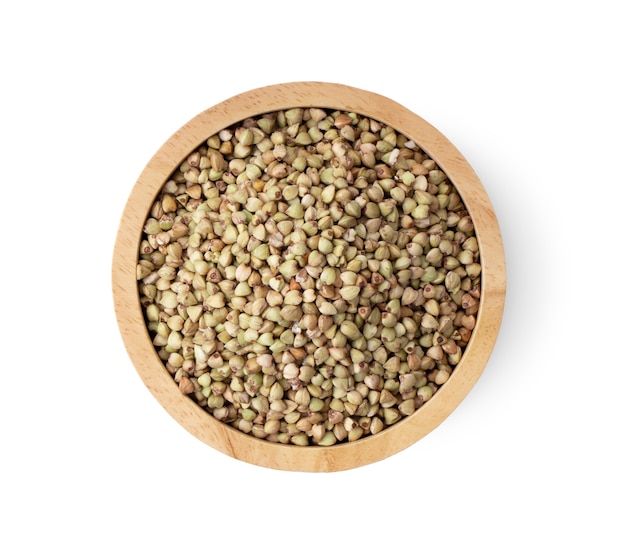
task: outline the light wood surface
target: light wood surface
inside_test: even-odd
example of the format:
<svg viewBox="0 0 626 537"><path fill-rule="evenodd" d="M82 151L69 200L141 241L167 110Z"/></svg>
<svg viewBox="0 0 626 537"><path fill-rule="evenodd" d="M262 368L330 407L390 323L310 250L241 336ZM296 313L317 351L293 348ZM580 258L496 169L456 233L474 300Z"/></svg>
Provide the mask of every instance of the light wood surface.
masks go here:
<svg viewBox="0 0 626 537"><path fill-rule="evenodd" d="M236 459L268 468L308 472L330 472L354 468L379 461L409 447L437 427L462 401L481 375L495 344L503 313L505 294L505 257L497 218L483 186L469 164L454 146L435 128L411 111L384 96L343 85L314 82L302 82L265 87L235 96L197 115L166 141L146 166L131 192L120 223L114 251L112 270L112 287L118 324L127 352L143 382L158 401L177 422L206 444ZM154 350L141 311L135 269L142 228L153 201L165 181L194 148L205 142L209 136L243 119L263 113L292 107L316 107L352 111L384 122L415 141L444 170L458 190L473 220L480 248L482 269L480 306L476 326L463 358L450 377L429 402L412 415L377 434L355 442L327 447L300 447L275 444L254 438L216 420L192 400L181 393Z"/></svg>

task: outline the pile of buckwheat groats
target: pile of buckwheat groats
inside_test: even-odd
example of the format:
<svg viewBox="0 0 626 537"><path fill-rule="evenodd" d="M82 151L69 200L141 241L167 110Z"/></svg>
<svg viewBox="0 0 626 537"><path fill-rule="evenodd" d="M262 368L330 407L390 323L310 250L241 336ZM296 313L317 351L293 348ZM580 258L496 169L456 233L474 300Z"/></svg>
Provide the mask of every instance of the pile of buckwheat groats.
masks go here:
<svg viewBox="0 0 626 537"><path fill-rule="evenodd" d="M164 184L146 220L138 256L137 275L141 303L154 348L184 395L189 395L215 418L255 437L285 444L327 446L372 435L414 413L450 378L471 336L479 306L481 265L473 223L455 187L436 163L411 140L381 122L356 113L316 108L293 108L249 118L211 136L202 146L193 151Z"/></svg>

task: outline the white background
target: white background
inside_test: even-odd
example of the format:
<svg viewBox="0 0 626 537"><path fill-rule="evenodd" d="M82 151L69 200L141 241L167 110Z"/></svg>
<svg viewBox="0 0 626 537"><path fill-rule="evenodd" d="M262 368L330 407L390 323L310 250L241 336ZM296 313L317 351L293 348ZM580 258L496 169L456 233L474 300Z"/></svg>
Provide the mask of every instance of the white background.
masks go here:
<svg viewBox="0 0 626 537"><path fill-rule="evenodd" d="M624 69L626 45L619 3L610 1L418 2L142 2L5 2L0 9L1 308L0 471L0 534L8 536L59 535L205 535L214 533L304 535L625 535L624 392L624 202L626 122ZM233 95L265 85L299 80L337 82L377 92L406 106L438 128L458 147L479 175L498 215L505 246L508 275L507 303L499 339L482 377L456 411L430 435L395 456L363 468L330 474L304 474L265 469L234 460L199 442L169 417L143 385L124 350L114 314L110 285L111 258L119 219L137 176L162 143L193 116Z"/></svg>

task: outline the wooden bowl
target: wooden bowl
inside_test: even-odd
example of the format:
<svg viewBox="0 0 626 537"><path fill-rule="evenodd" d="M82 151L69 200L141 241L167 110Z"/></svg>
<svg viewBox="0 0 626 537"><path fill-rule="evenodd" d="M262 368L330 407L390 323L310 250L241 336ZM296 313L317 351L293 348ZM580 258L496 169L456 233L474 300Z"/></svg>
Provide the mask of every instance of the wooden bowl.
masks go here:
<svg viewBox="0 0 626 537"><path fill-rule="evenodd" d="M455 147L433 126L396 102L377 94L338 84L306 82L269 86L237 95L199 114L166 141L149 162L135 184L123 213L115 245L112 268L112 284L116 316L126 349L139 375L152 394L173 418L189 432L210 446L236 459L264 467L293 471L328 472L354 468L381 460L409 447L437 427L461 402L479 378L494 347L502 317L505 294L505 259L498 222L487 195L474 171ZM255 438L217 420L190 398L183 395L155 351L142 313L136 276L136 265L143 226L154 200L166 180L187 156L210 136L246 118L291 107L315 107L354 112L383 122L416 142L448 176L458 191L473 221L479 246L482 269L480 304L475 327L462 359L448 380L427 403L410 416L376 434L348 443L339 443L329 447L284 445Z"/></svg>

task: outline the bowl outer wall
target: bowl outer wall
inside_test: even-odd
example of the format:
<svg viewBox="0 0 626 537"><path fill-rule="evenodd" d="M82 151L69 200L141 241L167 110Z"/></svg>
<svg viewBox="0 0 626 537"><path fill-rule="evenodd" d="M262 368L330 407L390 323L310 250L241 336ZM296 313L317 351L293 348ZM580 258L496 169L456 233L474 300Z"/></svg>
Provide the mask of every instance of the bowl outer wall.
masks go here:
<svg viewBox="0 0 626 537"><path fill-rule="evenodd" d="M471 166L449 140L425 120L396 102L378 94L344 85L319 82L298 82L263 87L234 96L198 114L168 139L147 164L131 192L121 219L114 249L112 269L112 286L116 316L124 344L134 366L147 388L171 416L189 432L210 446L236 459L268 468L309 472L327 472L351 469L381 460L409 447L437 427L460 404L481 375L495 345L503 314L506 284L504 248L496 216L486 192ZM154 349L143 317L135 272L143 226L153 202L164 183L191 151L206 142L208 137L246 118L293 107L315 107L354 112L385 123L416 142L448 176L460 194L473 220L481 257L481 296L477 322L462 359L450 377L429 402L412 415L375 435L368 436L357 441L326 447L281 445L255 438L217 420L187 396L183 396Z"/></svg>

